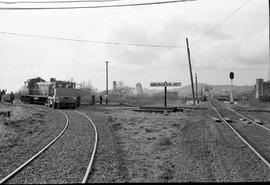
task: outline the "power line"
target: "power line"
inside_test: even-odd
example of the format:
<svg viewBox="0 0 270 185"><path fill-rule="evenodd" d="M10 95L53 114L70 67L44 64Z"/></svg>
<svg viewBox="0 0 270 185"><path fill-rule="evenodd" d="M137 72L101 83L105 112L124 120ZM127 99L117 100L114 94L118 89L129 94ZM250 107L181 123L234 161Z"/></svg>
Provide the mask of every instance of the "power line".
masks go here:
<svg viewBox="0 0 270 185"><path fill-rule="evenodd" d="M73 6L65 7L61 6L57 7L0 7L0 10L45 10L62 9L82 9L99 8L107 8L124 7L139 6L152 5L165 4L174 3L190 1L197 1L195 0L171 0L171 1L153 2L140 3L126 4L109 5L105 5L89 6Z"/></svg>
<svg viewBox="0 0 270 185"><path fill-rule="evenodd" d="M210 30L201 38L195 42L191 44L193 45L191 46L197 45L199 43L209 35L226 21L230 18L242 8L251 1L249 0L248 0L244 3L230 14L221 21Z"/></svg>
<svg viewBox="0 0 270 185"><path fill-rule="evenodd" d="M30 37L46 39L62 40L67 41L78 42L93 43L102 44L119 45L135 46L142 47L147 47L164 48L185 48L184 46L174 45L160 45L146 44L130 43L112 42L108 41L104 41L86 40L79 39L67 38L59 37L45 36L29 34L23 34L19 33L9 32L0 31L0 34L15 35L15 36Z"/></svg>
<svg viewBox="0 0 270 185"><path fill-rule="evenodd" d="M120 0L62 0L64 1L58 0L60 1L56 0L57 1L53 0L54 1L0 1L1 4L35 4L50 3L72 3L87 2L105 2L118 1L122 1Z"/></svg>

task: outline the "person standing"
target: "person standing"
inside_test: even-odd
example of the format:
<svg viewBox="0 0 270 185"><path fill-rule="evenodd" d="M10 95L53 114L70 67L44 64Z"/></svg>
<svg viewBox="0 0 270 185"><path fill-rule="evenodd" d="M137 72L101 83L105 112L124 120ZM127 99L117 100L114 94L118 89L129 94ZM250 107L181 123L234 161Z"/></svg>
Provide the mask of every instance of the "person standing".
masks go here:
<svg viewBox="0 0 270 185"><path fill-rule="evenodd" d="M100 105L102 105L102 99L103 101L102 95L100 95Z"/></svg>
<svg viewBox="0 0 270 185"><path fill-rule="evenodd" d="M5 94L6 90L2 89L2 91L0 91L1 96L0 94L1 97L0 100L2 103L2 99Z"/></svg>
<svg viewBox="0 0 270 185"><path fill-rule="evenodd" d="M12 91L11 90L10 99L10 103L13 104L13 101L15 97Z"/></svg>
<svg viewBox="0 0 270 185"><path fill-rule="evenodd" d="M94 93L91 97L91 105L95 105L95 96Z"/></svg>
<svg viewBox="0 0 270 185"><path fill-rule="evenodd" d="M80 103L81 99L80 95L78 94L76 98L76 107L80 107Z"/></svg>

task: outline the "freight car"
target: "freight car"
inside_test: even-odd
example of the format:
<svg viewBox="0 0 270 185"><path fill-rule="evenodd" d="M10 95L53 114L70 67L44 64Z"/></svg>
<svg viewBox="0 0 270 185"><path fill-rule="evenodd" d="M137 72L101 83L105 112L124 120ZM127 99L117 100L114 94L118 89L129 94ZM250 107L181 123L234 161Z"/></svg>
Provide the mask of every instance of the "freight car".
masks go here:
<svg viewBox="0 0 270 185"><path fill-rule="evenodd" d="M27 103L33 103L46 105L55 108L60 108L65 107L74 109L77 105L79 105L77 101L77 97L79 93L78 90L80 89L76 89L76 84L75 82L65 81L56 80L55 78L50 78L50 79L49 83L40 77L36 77L38 78L33 78L26 81L22 89L22 93L20 98L22 102Z"/></svg>

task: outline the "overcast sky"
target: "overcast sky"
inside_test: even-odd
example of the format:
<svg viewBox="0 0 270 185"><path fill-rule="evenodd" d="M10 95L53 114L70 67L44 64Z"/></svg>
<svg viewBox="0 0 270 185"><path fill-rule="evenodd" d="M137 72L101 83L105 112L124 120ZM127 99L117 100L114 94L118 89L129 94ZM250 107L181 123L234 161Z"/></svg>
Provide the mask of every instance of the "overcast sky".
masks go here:
<svg viewBox="0 0 270 185"><path fill-rule="evenodd" d="M206 37L205 35L238 8L248 0L198 0L188 2L147 6L89 9L63 10L0 10L0 32L11 32L15 33L88 40L143 44L166 45L172 45L183 46L183 48L169 48L141 47L121 45L114 45L46 39L0 34L0 89L4 88L10 91L17 91L27 79L39 76L48 81L50 77L55 77L60 80L69 80L73 78L77 83L90 80L93 86L101 90L106 89L105 66L105 61L109 61L109 88L112 88L112 81L123 81L126 85L134 87L137 82L141 82L143 87L149 88L151 82L161 82L165 81L180 82L184 85L190 84L189 69L185 38L189 39L193 72L198 74L198 81L214 85L223 84L230 84L229 72L233 71L235 75L234 85L254 85L256 78L268 79L268 4L267 0L251 0L242 8ZM86 5L105 5L125 3L161 1L162 0L145 0L141 1L121 0L123 1L91 3ZM17 7L23 5L8 5L0 4L0 7ZM47 6L43 4L39 6Z"/></svg>

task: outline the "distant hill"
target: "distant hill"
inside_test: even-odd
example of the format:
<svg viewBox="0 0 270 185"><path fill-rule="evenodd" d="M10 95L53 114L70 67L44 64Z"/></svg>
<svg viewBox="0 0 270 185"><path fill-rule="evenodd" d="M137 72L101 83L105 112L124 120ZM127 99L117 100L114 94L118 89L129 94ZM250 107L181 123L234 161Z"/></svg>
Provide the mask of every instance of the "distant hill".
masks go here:
<svg viewBox="0 0 270 185"><path fill-rule="evenodd" d="M211 87L212 89L213 94L222 95L227 95L230 90L230 85L210 85L199 83L198 86L198 94L200 94L201 90L205 87ZM239 86L233 85L233 90L235 94L241 94L253 91L256 88L253 86ZM191 85L187 85L179 88L175 88L174 90L178 91L180 96L187 96L192 94Z"/></svg>
<svg viewBox="0 0 270 185"><path fill-rule="evenodd" d="M202 83L198 83L198 89L197 87L198 93L199 96L201 91L201 90L207 87L211 87L214 94L221 95L227 95L230 90L230 85L210 85ZM178 91L180 97L181 96L191 96L192 94L191 85L187 85L179 88L169 88L168 91ZM233 89L236 94L242 94L250 92L254 90L256 88L253 86L237 86L233 85ZM143 91L147 94L152 94L154 93L164 91L162 90L150 89L144 88ZM195 89L195 86L194 87Z"/></svg>

